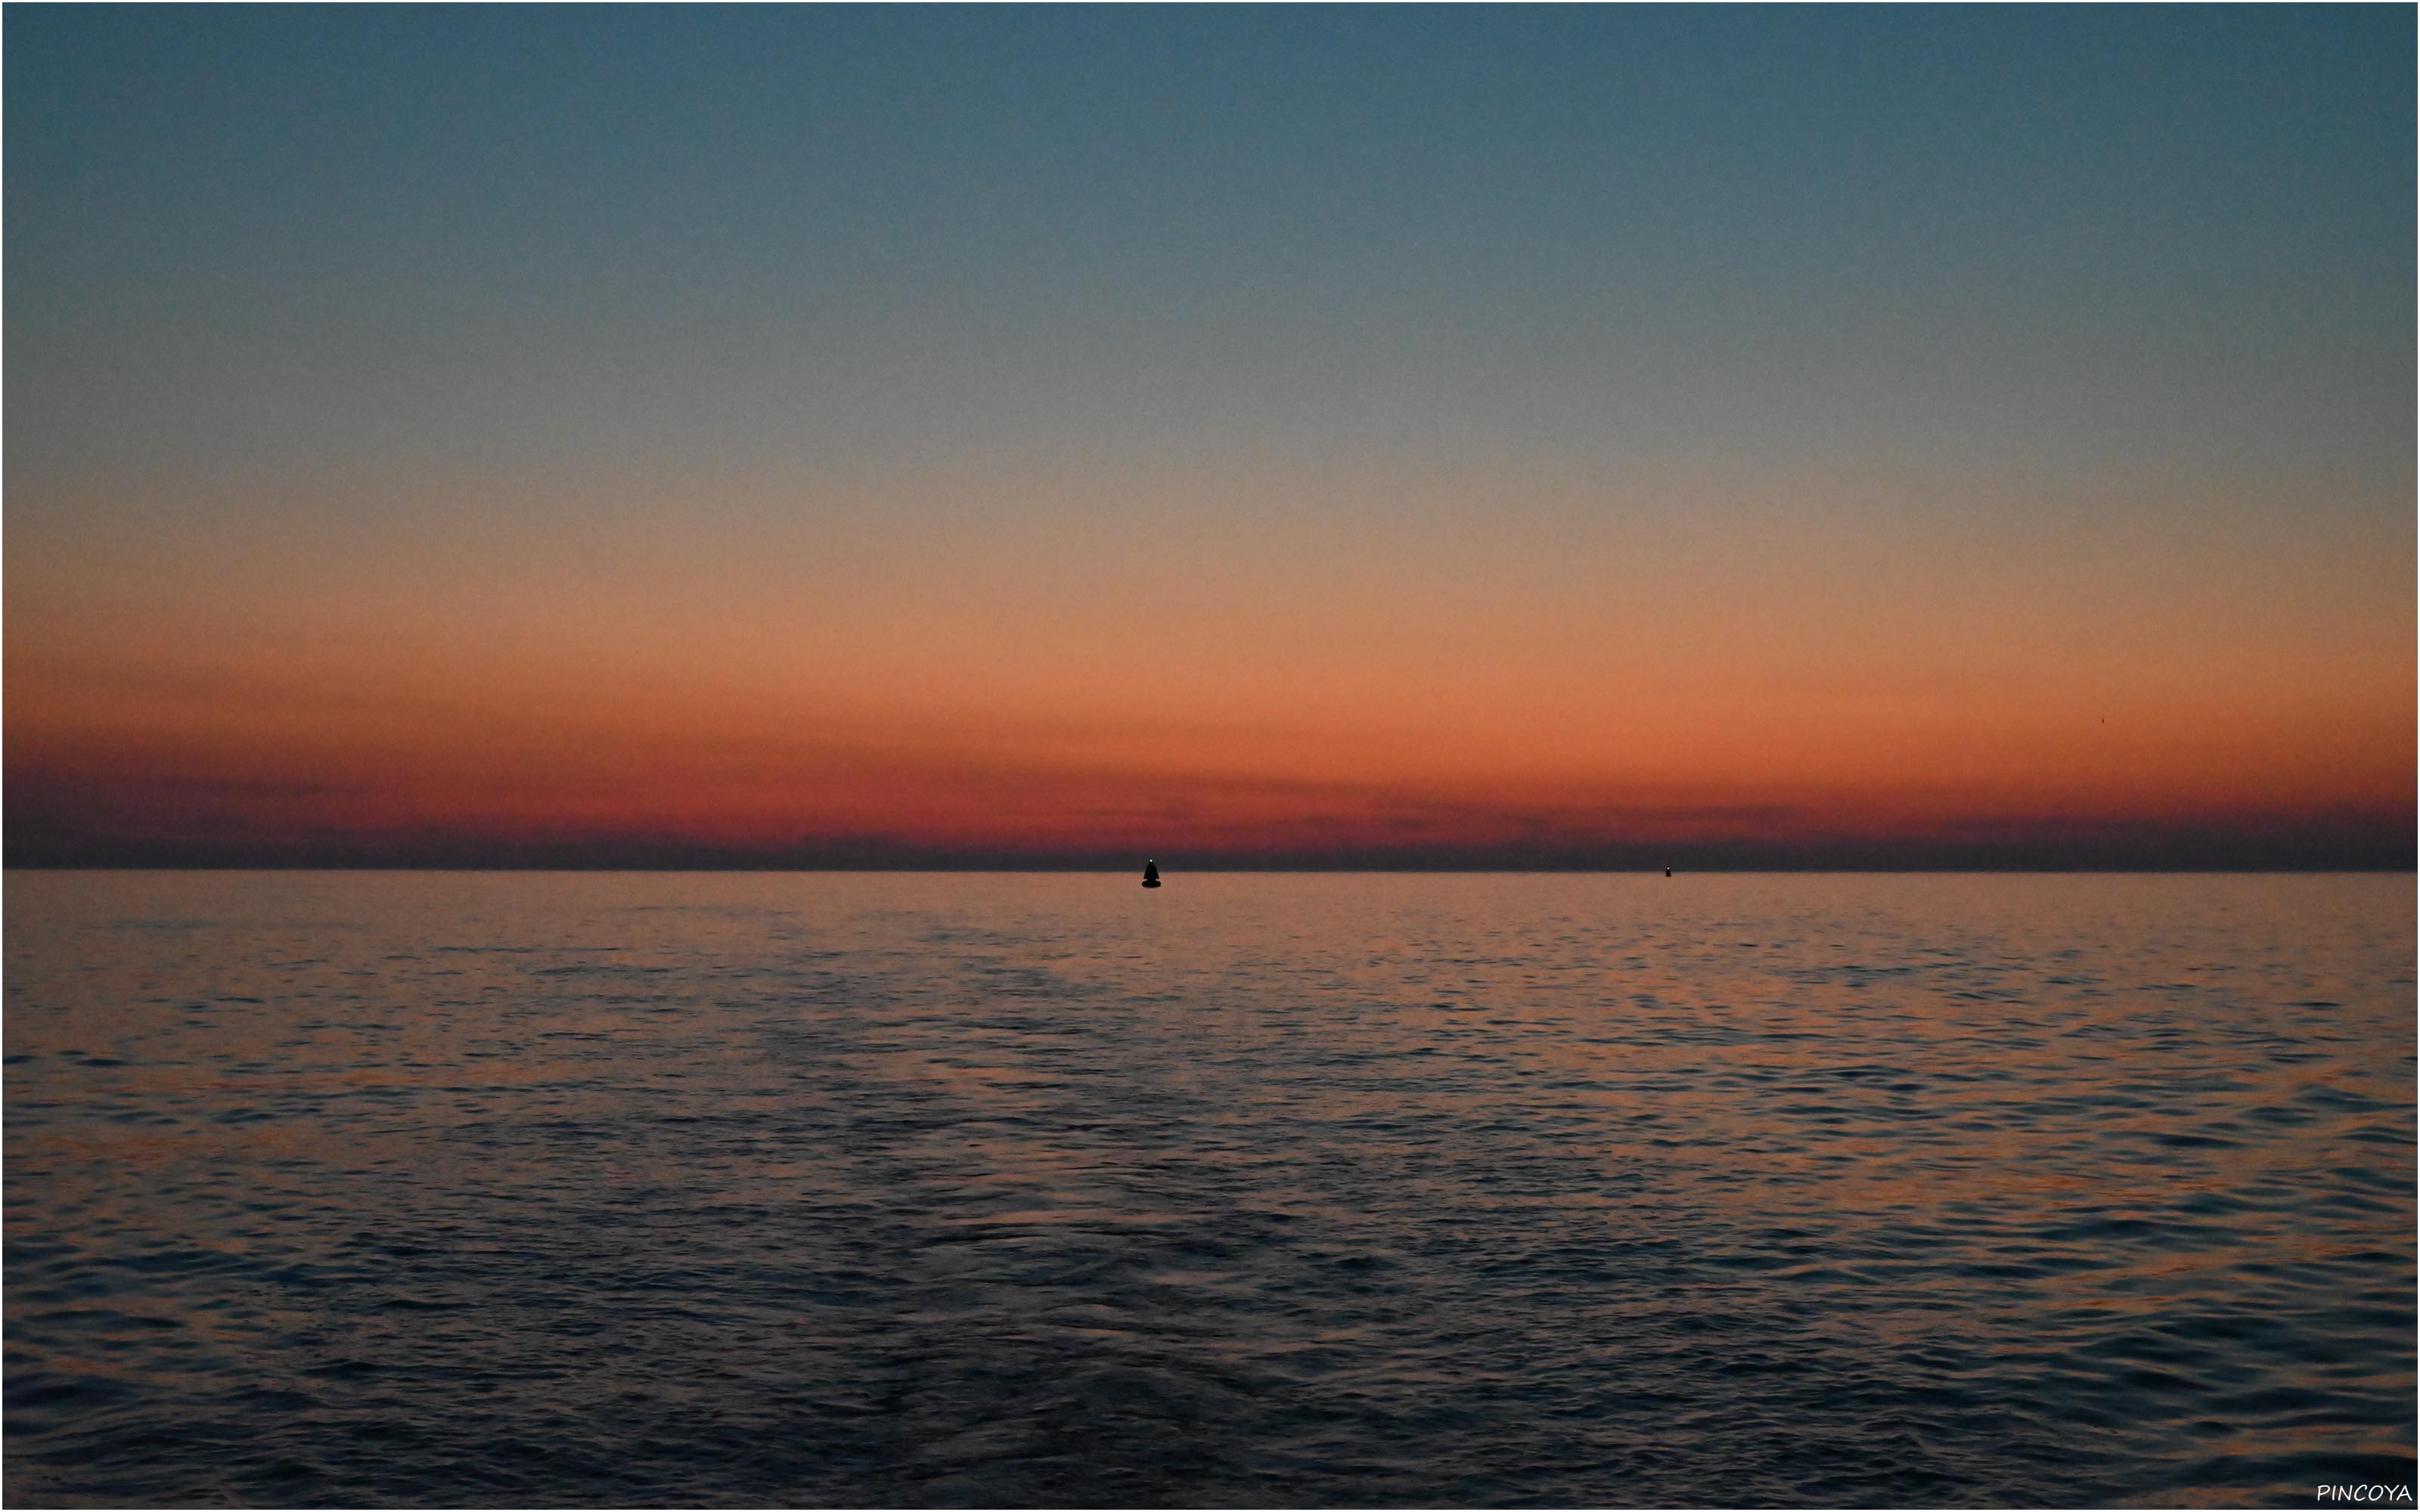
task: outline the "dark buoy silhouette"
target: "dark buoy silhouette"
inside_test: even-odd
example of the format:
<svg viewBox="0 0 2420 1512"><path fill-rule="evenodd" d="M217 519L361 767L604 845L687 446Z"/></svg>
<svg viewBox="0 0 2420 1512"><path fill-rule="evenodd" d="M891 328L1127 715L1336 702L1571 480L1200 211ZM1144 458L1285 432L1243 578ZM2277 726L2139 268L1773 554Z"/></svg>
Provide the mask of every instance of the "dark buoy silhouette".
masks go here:
<svg viewBox="0 0 2420 1512"><path fill-rule="evenodd" d="M1668 878L1672 876L1672 870L1668 866L1664 871L1664 875Z"/></svg>
<svg viewBox="0 0 2420 1512"><path fill-rule="evenodd" d="M1156 860L1147 860L1141 883L1143 887L1157 887L1161 886L1156 867Z"/></svg>

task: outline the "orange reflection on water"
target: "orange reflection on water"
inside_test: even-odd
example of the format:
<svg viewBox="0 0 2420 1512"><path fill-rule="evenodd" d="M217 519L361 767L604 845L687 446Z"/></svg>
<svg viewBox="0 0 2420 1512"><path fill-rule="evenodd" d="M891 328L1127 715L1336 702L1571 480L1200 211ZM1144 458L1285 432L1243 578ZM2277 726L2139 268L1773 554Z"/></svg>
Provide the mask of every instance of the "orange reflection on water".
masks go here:
<svg viewBox="0 0 2420 1512"><path fill-rule="evenodd" d="M1393 1411L1472 1413L1492 1441L1543 1416L1624 1436L1688 1418L1712 1456L1770 1412L1853 1438L1876 1421L1983 1460L2209 1468L2209 1457L2407 1457L2413 1187L2409 882L2372 877L1217 875L1177 872L1153 894L1120 875L15 874L7 937L10 1332L38 1371L83 1371L209 1400L236 1340L302 1394L349 1404L525 1372L520 1412L574 1411L627 1380L626 1329L694 1396L737 1369L749 1392L850 1393L852 1362L908 1339L903 1392L973 1392L936 1406L932 1443L1024 1418L1034 1385L985 1396L1011 1361L1144 1381L1168 1369L1241 1372L1265 1396L1342 1389ZM68 1297L99 1276L125 1317L214 1319L189 1359Z"/></svg>

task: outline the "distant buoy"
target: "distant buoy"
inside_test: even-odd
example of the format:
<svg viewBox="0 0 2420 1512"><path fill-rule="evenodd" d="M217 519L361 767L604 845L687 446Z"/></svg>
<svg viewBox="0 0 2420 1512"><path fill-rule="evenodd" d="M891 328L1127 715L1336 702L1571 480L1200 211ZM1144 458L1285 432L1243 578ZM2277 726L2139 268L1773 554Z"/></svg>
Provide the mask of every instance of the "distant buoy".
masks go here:
<svg viewBox="0 0 2420 1512"><path fill-rule="evenodd" d="M1156 861L1147 861L1140 885L1145 887L1159 887L1161 884L1156 868Z"/></svg>
<svg viewBox="0 0 2420 1512"><path fill-rule="evenodd" d="M1668 866L1664 871L1664 875L1668 878L1672 877L1672 870Z"/></svg>

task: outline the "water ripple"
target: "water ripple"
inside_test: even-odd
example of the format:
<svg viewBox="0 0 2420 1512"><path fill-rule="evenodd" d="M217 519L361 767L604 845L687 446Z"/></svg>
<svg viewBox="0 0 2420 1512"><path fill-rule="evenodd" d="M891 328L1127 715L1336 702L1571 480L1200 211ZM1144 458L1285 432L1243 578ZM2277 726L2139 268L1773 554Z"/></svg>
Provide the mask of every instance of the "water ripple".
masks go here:
<svg viewBox="0 0 2420 1512"><path fill-rule="evenodd" d="M17 1504L2309 1504L2315 1486L2413 1481L2413 909L2409 878L1172 877L1156 894L1099 877L15 874L7 895L7 1498Z"/></svg>

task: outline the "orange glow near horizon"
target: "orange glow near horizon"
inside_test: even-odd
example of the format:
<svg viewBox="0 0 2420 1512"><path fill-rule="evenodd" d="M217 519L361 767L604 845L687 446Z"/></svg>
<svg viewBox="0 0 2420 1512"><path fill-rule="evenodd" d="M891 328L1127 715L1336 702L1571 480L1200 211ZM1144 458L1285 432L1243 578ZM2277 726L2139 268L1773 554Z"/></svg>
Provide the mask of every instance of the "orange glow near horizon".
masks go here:
<svg viewBox="0 0 2420 1512"><path fill-rule="evenodd" d="M1590 845L1997 843L2094 826L2411 827L2415 707L2406 583L2331 545L2246 527L2195 544L2096 524L2086 502L1998 526L1928 517L1917 498L1726 498L1718 532L1685 489L1647 499L1567 486L1497 516L1476 480L1406 480L1244 502L1168 489L1136 505L1116 478L1059 493L998 485L974 506L923 492L843 511L777 495L721 505L720 535L688 534L675 503L557 501L549 532L421 499L393 515L425 523L292 533L262 524L196 542L125 544L20 529L9 560L8 782L20 832L125 846L484 841L675 842L774 855L871 841L939 856L1174 855L1320 858L1393 853L1563 854Z"/></svg>

